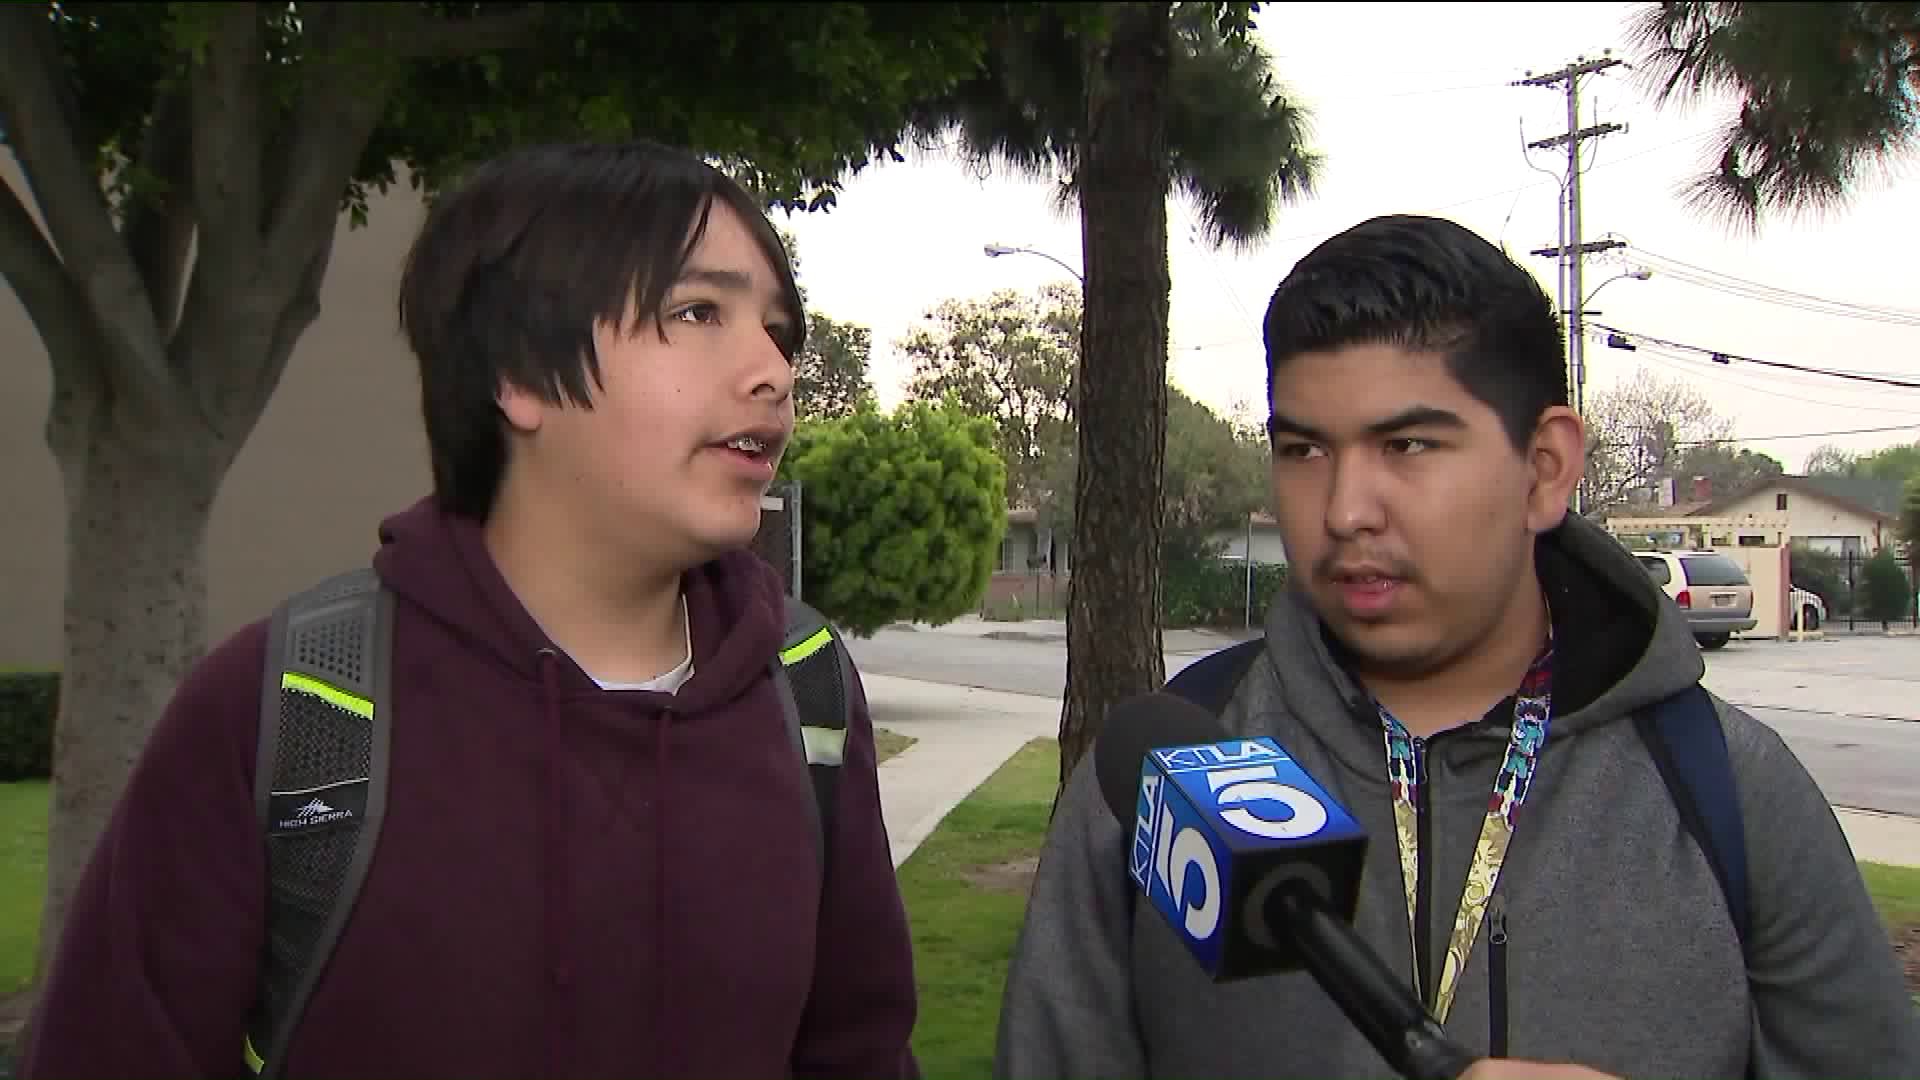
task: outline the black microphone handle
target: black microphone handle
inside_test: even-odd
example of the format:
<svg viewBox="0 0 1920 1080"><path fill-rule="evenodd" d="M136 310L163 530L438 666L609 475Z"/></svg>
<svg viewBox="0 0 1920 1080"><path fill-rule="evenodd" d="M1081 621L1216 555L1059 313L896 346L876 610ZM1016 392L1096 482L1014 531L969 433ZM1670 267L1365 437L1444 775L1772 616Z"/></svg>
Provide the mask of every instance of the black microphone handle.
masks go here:
<svg viewBox="0 0 1920 1080"><path fill-rule="evenodd" d="M1409 1080L1456 1080L1474 1063L1475 1057L1450 1039L1401 979L1394 975L1350 926L1329 911L1316 893L1304 881L1283 883L1272 893L1272 905L1282 917L1275 921L1295 940L1306 969L1394 1070Z"/></svg>

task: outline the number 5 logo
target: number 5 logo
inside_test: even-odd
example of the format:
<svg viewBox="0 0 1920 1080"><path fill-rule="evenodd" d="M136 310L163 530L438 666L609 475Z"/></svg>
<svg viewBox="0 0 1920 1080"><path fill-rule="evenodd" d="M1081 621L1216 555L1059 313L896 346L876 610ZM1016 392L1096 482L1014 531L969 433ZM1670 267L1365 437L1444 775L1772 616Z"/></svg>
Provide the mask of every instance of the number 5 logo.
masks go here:
<svg viewBox="0 0 1920 1080"><path fill-rule="evenodd" d="M1244 832L1272 840L1300 839L1316 834L1328 823L1329 815L1324 805L1305 791L1278 781L1277 771L1270 765L1212 771L1206 777L1224 822ZM1275 802L1285 805L1292 813L1283 821L1260 816L1242 803Z"/></svg>

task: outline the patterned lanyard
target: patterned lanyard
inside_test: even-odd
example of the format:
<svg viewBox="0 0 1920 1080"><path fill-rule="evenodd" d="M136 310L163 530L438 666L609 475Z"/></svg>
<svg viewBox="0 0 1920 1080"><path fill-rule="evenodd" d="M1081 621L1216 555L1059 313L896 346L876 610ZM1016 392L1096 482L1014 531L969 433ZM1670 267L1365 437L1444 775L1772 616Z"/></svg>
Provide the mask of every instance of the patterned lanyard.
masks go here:
<svg viewBox="0 0 1920 1080"><path fill-rule="evenodd" d="M1507 753L1493 785L1486 816L1466 880L1433 1004L1436 1019L1445 1023L1459 978L1500 874L1519 811L1528 794L1540 751L1547 737L1551 715L1551 643L1530 666L1515 697L1514 716ZM1384 730L1388 770L1394 793L1395 816L1414 956L1419 964L1417 886L1420 853L1417 834L1418 786L1423 778L1413 750L1413 738L1396 718L1376 703Z"/></svg>

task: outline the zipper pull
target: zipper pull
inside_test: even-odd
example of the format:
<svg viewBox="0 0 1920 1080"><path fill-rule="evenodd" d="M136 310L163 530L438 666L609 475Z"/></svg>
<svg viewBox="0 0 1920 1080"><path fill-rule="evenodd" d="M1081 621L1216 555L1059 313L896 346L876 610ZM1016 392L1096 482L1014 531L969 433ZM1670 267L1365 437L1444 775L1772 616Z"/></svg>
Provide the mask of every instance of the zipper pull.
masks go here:
<svg viewBox="0 0 1920 1080"><path fill-rule="evenodd" d="M1490 945L1503 946L1507 943L1507 930L1504 898L1502 894L1495 892L1489 896L1486 911L1486 916L1488 923L1488 941Z"/></svg>

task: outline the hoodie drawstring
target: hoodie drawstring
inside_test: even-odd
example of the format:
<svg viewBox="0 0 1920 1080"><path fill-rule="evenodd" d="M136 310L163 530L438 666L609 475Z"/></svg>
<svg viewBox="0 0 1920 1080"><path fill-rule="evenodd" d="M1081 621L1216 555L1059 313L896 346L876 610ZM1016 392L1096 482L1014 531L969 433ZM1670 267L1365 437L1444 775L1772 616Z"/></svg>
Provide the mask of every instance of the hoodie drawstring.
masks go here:
<svg viewBox="0 0 1920 1080"><path fill-rule="evenodd" d="M666 826L667 808L664 786L667 774L666 763L670 745L669 735L672 712L662 712L656 719L654 765L651 792L653 807L655 865L654 870L654 923L657 971L662 973L673 970L667 956L670 939L667 927L666 848L669 833ZM666 1011L665 977L657 974L653 984L653 1012L655 1063L653 1076L668 1076L665 1050L668 1034Z"/></svg>
<svg viewBox="0 0 1920 1080"><path fill-rule="evenodd" d="M541 996L545 1004L545 1075L553 1079L562 1075L558 1059L561 1047L571 1043L570 1036L561 1030L562 1019L571 1015L573 1010L556 1000L569 987L571 973L563 952L563 921L566 915L566 862L563 849L565 830L560 820L560 766L562 755L557 656L552 648L542 648L538 654L543 691L545 753L541 825L543 908L543 944L551 986Z"/></svg>

